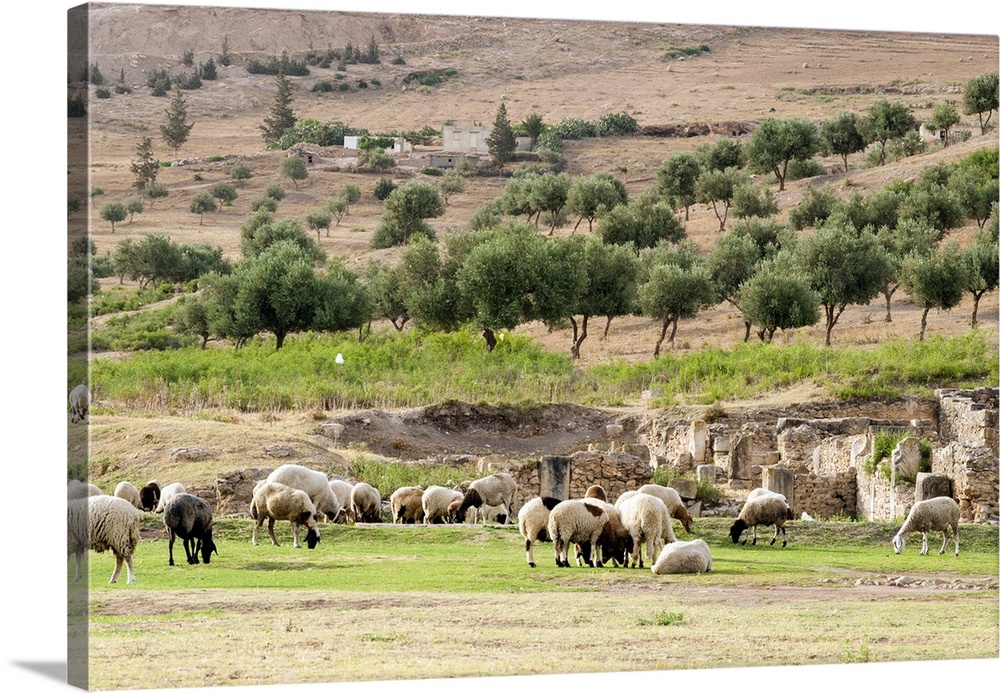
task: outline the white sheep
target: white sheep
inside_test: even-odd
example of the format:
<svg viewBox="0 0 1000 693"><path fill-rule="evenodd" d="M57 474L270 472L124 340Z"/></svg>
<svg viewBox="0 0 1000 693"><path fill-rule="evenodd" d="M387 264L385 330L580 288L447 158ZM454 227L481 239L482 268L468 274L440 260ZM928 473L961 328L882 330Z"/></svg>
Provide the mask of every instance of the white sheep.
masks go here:
<svg viewBox="0 0 1000 693"><path fill-rule="evenodd" d="M749 529L753 530L753 545L757 542L756 529L758 525L768 526L775 525L775 532L770 544L774 544L780 531L783 538L782 547L788 545L785 536L785 522L794 518L791 509L784 495L762 488L757 488L750 492L736 520L730 529L730 533L733 543L738 543L743 533ZM743 544L748 540L744 539Z"/></svg>
<svg viewBox="0 0 1000 693"><path fill-rule="evenodd" d="M399 488L390 495L390 510L393 524L400 523L418 523L424 520L422 499L424 490L422 486L407 486Z"/></svg>
<svg viewBox="0 0 1000 693"><path fill-rule="evenodd" d="M944 554L949 538L949 527L954 531L955 556L959 556L959 523L960 511L958 503L950 497L942 496L916 502L910 510L902 526L892 541L895 553L900 554L904 549L907 535L912 532L921 532L923 540L920 555L926 555L928 551L928 531L942 531L944 538L939 554Z"/></svg>
<svg viewBox="0 0 1000 693"><path fill-rule="evenodd" d="M504 506L503 524L508 524L513 508L513 499L517 489L517 483L511 474L504 472L498 472L490 476L477 479L471 482L463 498L458 503L453 503L449 510L453 524L462 522L466 515L467 510L472 507L479 508L484 505Z"/></svg>
<svg viewBox="0 0 1000 693"><path fill-rule="evenodd" d="M126 500L104 494L68 502L68 522L67 526L68 556L75 556L76 566L75 582L82 578L81 562L84 554L89 548L99 553L112 550L116 563L109 583L117 583L123 564L127 567L127 584L132 584L135 580L133 556L140 541L140 522L141 512Z"/></svg>
<svg viewBox="0 0 1000 693"><path fill-rule="evenodd" d="M675 488L654 484L647 484L638 488L637 492L646 493L657 497L666 504L672 518L680 521L684 529L688 533L692 533L693 520L684 502Z"/></svg>
<svg viewBox="0 0 1000 693"><path fill-rule="evenodd" d="M664 543L671 543L676 541L672 528L671 516L664 502L652 495L644 493L636 493L623 501L618 507L622 523L628 531L632 539L633 547L631 554L631 566L644 567L642 552L643 544L646 544L646 554L651 564L655 562Z"/></svg>
<svg viewBox="0 0 1000 693"><path fill-rule="evenodd" d="M89 411L91 400L90 391L84 383L80 383L73 388L69 394L69 402L71 407L72 417L72 423L77 423L85 419Z"/></svg>
<svg viewBox="0 0 1000 693"><path fill-rule="evenodd" d="M651 569L653 573L657 575L683 573L693 573L710 572L712 568L712 561L710 549L705 541L700 538L688 541L679 541L665 545Z"/></svg>
<svg viewBox="0 0 1000 693"><path fill-rule="evenodd" d="M330 487L337 499L343 510L336 521L343 523L350 523L355 521L351 508L351 492L354 485L347 481L339 479L332 479L329 483Z"/></svg>
<svg viewBox="0 0 1000 693"><path fill-rule="evenodd" d="M568 548L570 544L579 544L584 561L591 567L600 567L610 559L624 566L627 553L632 552L631 538L623 526L613 506L596 499L573 499L561 502L550 510L547 532L554 543L556 564L560 567L569 567Z"/></svg>
<svg viewBox="0 0 1000 693"><path fill-rule="evenodd" d="M179 494L187 492L186 487L181 482L174 482L163 487L160 491L159 499L154 512L158 513L162 513L167 503L173 497Z"/></svg>
<svg viewBox="0 0 1000 693"><path fill-rule="evenodd" d="M351 494L351 512L357 522L378 522L381 518L381 496L378 490L370 484L362 481L354 485Z"/></svg>
<svg viewBox="0 0 1000 693"><path fill-rule="evenodd" d="M117 485L114 491L113 495L124 499L130 502L138 509L142 510L142 505L139 491L134 485L127 481L120 481Z"/></svg>
<svg viewBox="0 0 1000 693"><path fill-rule="evenodd" d="M267 481L275 481L305 491L313 502L318 513L325 515L328 521L335 521L343 508L331 488L326 474L295 464L284 464L277 468L267 477Z"/></svg>
<svg viewBox="0 0 1000 693"><path fill-rule="evenodd" d="M539 541L551 541L548 532L548 523L550 511L561 502L558 498L548 497L536 497L524 504L518 512L518 528L520 533L525 540L525 547L527 563L531 568L536 567L533 555L533 544Z"/></svg>
<svg viewBox="0 0 1000 693"><path fill-rule="evenodd" d="M600 485L595 484L587 488L584 498L596 498L607 502L608 498L606 490Z"/></svg>
<svg viewBox="0 0 1000 693"><path fill-rule="evenodd" d="M192 494L183 492L171 495L163 509L163 521L168 533L169 565L174 566L173 549L175 539L179 537L183 543L188 564L193 565L198 564L198 554L201 553L203 562L209 565L212 552L219 554L213 539L213 510L209 502Z"/></svg>
<svg viewBox="0 0 1000 693"><path fill-rule="evenodd" d="M462 491L437 485L433 485L424 490L421 498L423 513L423 523L427 525L434 524L437 519L446 522L450 522L449 506L455 501L461 501L464 495Z"/></svg>
<svg viewBox="0 0 1000 693"><path fill-rule="evenodd" d="M104 492L96 485L74 479L69 481L67 489L67 496L68 500L74 500L83 499L92 496L103 495Z"/></svg>
<svg viewBox="0 0 1000 693"><path fill-rule="evenodd" d="M277 520L286 520L291 523L294 539L293 548L301 548L299 537L299 527L305 525L307 529L305 540L309 549L314 549L320 538L318 529L316 508L306 492L278 482L265 482L256 486L250 506L250 517L255 520L251 542L254 546L258 546L258 529L268 520L268 533L274 546L280 545L274 534L274 525Z"/></svg>

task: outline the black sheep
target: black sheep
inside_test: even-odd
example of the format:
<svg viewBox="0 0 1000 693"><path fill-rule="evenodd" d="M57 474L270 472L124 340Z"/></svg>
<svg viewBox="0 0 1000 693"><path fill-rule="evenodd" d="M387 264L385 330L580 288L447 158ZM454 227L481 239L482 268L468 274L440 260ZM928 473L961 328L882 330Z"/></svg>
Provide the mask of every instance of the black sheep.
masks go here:
<svg viewBox="0 0 1000 693"><path fill-rule="evenodd" d="M159 503L160 495L160 487L156 481L150 481L140 489L140 501L142 510L149 512L153 512Z"/></svg>
<svg viewBox="0 0 1000 693"><path fill-rule="evenodd" d="M197 564L199 552L205 564L209 564L211 555L218 552L212 537L213 512L210 503L191 494L181 493L170 499L164 509L164 523L167 529L169 538L169 566L175 565L173 557L173 545L176 537L182 538L188 564Z"/></svg>

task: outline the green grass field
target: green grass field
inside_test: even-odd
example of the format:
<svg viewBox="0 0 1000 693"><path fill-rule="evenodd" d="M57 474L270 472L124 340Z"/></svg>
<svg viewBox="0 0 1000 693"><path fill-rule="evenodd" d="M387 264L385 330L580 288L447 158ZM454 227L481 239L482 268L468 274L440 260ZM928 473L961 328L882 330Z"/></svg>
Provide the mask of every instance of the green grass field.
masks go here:
<svg viewBox="0 0 1000 693"><path fill-rule="evenodd" d="M713 571L709 574L656 576L647 569L555 567L551 543L536 544L537 569L527 567L522 539L514 527L442 526L321 526L323 540L315 550L293 549L288 522L275 527L281 546L271 546L264 533L259 547L250 545L250 520L222 519L217 522L218 553L209 565L186 565L180 543L174 547L179 566L167 566L167 541L159 536L159 517L145 516L146 537L136 554L136 584L107 584L114 562L108 554L89 554L91 686L104 689L155 687L168 675L175 686L242 685L614 671L997 657L997 529L989 526L962 526L961 556L936 554L941 539L932 537L932 555L919 556L920 534L912 536L903 555L893 553L890 541L899 524L851 522L788 523L788 547L766 545L732 545L727 533L731 518L696 519L695 534L707 540L713 553ZM884 582L903 576L914 578L924 587L891 587ZM139 656L146 663L138 674L131 663Z"/></svg>

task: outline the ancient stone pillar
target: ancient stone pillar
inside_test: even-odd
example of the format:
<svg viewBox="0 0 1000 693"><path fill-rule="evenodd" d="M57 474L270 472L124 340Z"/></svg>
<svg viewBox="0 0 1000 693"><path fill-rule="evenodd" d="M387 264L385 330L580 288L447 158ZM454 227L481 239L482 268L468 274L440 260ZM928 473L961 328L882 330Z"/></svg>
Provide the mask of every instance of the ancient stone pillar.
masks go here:
<svg viewBox="0 0 1000 693"><path fill-rule="evenodd" d="M697 492L697 484L694 480L683 478L675 478L670 481L668 485L676 490L683 500L692 500L696 498Z"/></svg>
<svg viewBox="0 0 1000 693"><path fill-rule="evenodd" d="M696 419L690 423L690 432L689 449L692 459L695 464L701 464L707 460L708 425L704 420Z"/></svg>
<svg viewBox="0 0 1000 693"><path fill-rule="evenodd" d="M909 436L900 441L891 453L891 461L892 477L894 481L898 478L914 479L920 470L920 442L918 438Z"/></svg>
<svg viewBox="0 0 1000 693"><path fill-rule="evenodd" d="M941 496L953 497L953 487L952 480L947 476L943 474L939 474L919 472L916 477L915 501L919 501Z"/></svg>
<svg viewBox="0 0 1000 693"><path fill-rule="evenodd" d="M538 467L541 496L550 496L564 501L570 498L570 483L571 457L554 455L552 456L543 456L540 460Z"/></svg>
<svg viewBox="0 0 1000 693"><path fill-rule="evenodd" d="M705 482L713 484L716 483L717 475L717 467L713 464L702 464L697 466L696 471L696 478L699 483Z"/></svg>
<svg viewBox="0 0 1000 693"><path fill-rule="evenodd" d="M762 466L762 488L784 495L794 513L795 508L794 495L794 471L781 465Z"/></svg>

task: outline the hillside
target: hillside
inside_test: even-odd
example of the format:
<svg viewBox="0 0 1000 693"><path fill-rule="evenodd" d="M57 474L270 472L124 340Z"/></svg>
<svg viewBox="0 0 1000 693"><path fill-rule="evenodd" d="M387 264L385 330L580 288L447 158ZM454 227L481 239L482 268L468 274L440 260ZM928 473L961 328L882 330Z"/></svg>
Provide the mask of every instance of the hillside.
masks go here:
<svg viewBox="0 0 1000 693"><path fill-rule="evenodd" d="M337 81L337 65L292 78L296 116L342 122L376 132L442 127L443 123L491 123L501 100L515 123L536 112L550 125L568 117L594 119L607 113L628 112L644 129L797 116L820 121L844 110L862 111L878 97L901 98L922 121L941 100L959 100L966 80L997 65L997 37L654 24L294 12L217 8L95 5L92 58L111 82L123 72L132 93L91 100L90 184L104 190L91 207L71 214L70 223L88 222L99 254L107 253L124 239L165 232L174 242L218 245L233 260L239 255L239 229L253 199L275 180L282 153L265 150L258 128L273 99L274 77L248 74L244 62L286 52L292 56L376 39L383 61L374 65L350 65L341 73L350 90L317 95L310 90L318 81ZM163 465L168 449L194 445L222 451L228 465L246 449L246 431L254 429L254 450L271 441L308 438L317 426L312 413L267 414L207 413L190 419L151 409L132 418L96 414L93 456L106 473L140 477ZM183 53L192 50L196 63L219 58L224 37L234 62L200 89L183 92L194 129L176 158L186 162L159 171L171 194L112 230L97 214L102 202L125 199L132 193L129 166L141 137L152 137L156 157L168 162L175 158L158 136L169 99L153 97L144 83L153 69L184 73ZM377 176L353 172L348 167L328 166L313 168L306 182L288 190L277 215L305 219L347 182L357 183L365 195L341 223L319 239L325 250L358 271L372 258L394 260L399 249L371 251L369 241L383 208L371 193ZM574 176L605 170L620 176L633 196L654 185L658 167L671 152L691 151L716 135L681 138L649 137L589 139L564 142L565 170ZM852 156L848 173L838 172L839 159L822 159L829 175L789 183L776 197L783 219L809 186L828 186L842 196L879 189L891 181L915 177L926 165L953 160L997 141L994 132L877 168L864 168L861 154ZM920 314L900 291L893 299L893 322L885 324L883 303L849 307L833 332L834 343L865 345L918 334ZM650 359L659 328L650 319L616 319L606 341L594 325L578 365ZM742 323L734 308L722 304L680 323L675 349L736 345L742 338ZM474 176L432 224L440 238L465 227L476 208L502 192L504 179ZM255 176L241 184L234 205L200 219L187 208L194 193L223 180L236 160L251 165ZM692 209L686 232L705 250L713 246L719 226L712 211L699 204ZM971 298L953 311L929 316L928 334L956 334L969 330ZM570 333L530 323L517 329L553 351L568 352ZM999 317L996 291L979 305L980 328L995 344ZM435 87L405 86L408 73L453 69L456 75ZM823 397L823 391L806 386L767 397L776 407ZM774 337L779 343L797 339L822 342L822 325ZM672 50L705 44L710 49L694 57L668 57ZM413 169L398 168L395 180L436 180ZM972 222L949 235L966 244L977 229ZM978 123L966 115L956 129L978 132ZM436 151L439 145L428 145L417 154ZM555 233L572 234L572 222Z"/></svg>

